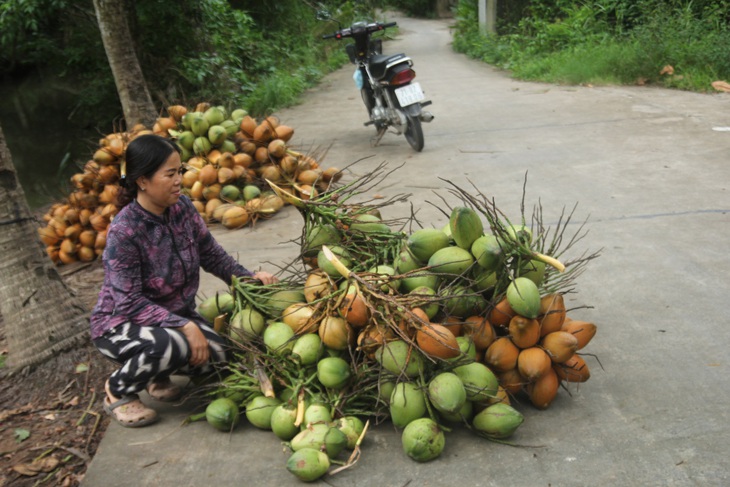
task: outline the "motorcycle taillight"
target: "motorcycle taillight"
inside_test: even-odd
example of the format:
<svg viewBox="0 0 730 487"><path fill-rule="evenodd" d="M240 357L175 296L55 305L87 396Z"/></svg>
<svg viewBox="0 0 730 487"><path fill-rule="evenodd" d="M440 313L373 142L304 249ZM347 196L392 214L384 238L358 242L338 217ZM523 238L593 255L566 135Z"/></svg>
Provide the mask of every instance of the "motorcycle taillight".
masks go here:
<svg viewBox="0 0 730 487"><path fill-rule="evenodd" d="M416 75L415 71L411 69L407 69L398 73L391 79L390 84L396 86L406 84L413 80Z"/></svg>

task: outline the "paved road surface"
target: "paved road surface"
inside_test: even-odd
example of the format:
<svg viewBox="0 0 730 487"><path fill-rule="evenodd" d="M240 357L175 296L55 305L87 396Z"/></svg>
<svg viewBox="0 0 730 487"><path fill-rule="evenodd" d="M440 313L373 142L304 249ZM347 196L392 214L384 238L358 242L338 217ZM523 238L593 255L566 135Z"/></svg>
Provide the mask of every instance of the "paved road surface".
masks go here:
<svg viewBox="0 0 730 487"><path fill-rule="evenodd" d="M594 309L576 311L574 317L596 322L599 333L585 351L597 355L602 365L589 356L592 378L569 395L563 390L547 412L522 406L526 420L513 441L535 448L514 448L484 441L462 430L447 435L447 447L439 459L423 465L411 461L401 452L400 435L387 426L377 427L366 439L363 457L356 467L325 480L332 486L651 486L728 485L730 481L730 374L728 292L730 224L730 133L716 129L730 126L730 95L703 95L643 87L567 87L515 81L502 72L451 51L448 21L401 19L399 38L384 45L385 52L404 51L414 59L418 78L431 100L436 119L424 128L426 144L423 153L414 153L403 138L388 134L376 148L369 143L375 129L361 126L366 117L348 66L330 75L297 106L279 113L284 122L296 129L294 143L307 152L329 149L323 165L342 167L369 155L350 170L360 176L385 161L390 169L405 164L372 193L387 196L408 192L422 222L440 227L447 219L438 211L439 195L450 198L444 178L468 189L472 183L511 218L517 218L526 173L526 205L542 204L546 222L555 224L563 208L577 204L576 222L589 218L588 235L576 248L603 251L588 267L568 305L591 305ZM135 432L112 424L88 472L84 486L276 486L300 484L284 468L287 452L273 435L243 424L229 437L201 423L179 428L186 411L165 410L161 423ZM282 263L296 254L291 240L301 232L300 216L290 208L253 230L215 232L223 244L251 268L261 261ZM204 278L202 294L225 288L221 282ZM404 216L410 208L395 205L387 217Z"/></svg>

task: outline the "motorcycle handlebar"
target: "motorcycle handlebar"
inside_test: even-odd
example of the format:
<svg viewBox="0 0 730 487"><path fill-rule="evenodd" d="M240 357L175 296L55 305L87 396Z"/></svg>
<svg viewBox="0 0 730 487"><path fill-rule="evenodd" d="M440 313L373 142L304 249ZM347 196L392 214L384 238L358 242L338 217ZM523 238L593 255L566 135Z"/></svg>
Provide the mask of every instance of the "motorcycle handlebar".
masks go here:
<svg viewBox="0 0 730 487"><path fill-rule="evenodd" d="M334 38L339 39L347 37L351 37L353 35L353 31L352 27L344 29L335 32L331 34L326 34L322 36L322 39L329 39ZM368 25L364 28L369 32L374 32L386 29L397 25L397 22L393 22L385 23L376 22Z"/></svg>

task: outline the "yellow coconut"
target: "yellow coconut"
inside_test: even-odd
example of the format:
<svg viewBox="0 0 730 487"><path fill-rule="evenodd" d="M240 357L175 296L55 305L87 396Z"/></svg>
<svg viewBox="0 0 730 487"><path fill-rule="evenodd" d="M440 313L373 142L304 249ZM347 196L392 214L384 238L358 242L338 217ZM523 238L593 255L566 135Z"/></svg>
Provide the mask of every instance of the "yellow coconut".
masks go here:
<svg viewBox="0 0 730 487"><path fill-rule="evenodd" d="M595 335L597 330L596 325L590 322L576 320L572 320L564 323L561 328L562 331L572 334L577 340L577 350L580 350L586 346Z"/></svg>
<svg viewBox="0 0 730 487"><path fill-rule="evenodd" d="M527 386L527 393L533 405L539 409L546 409L556 397L559 387L559 379L555 371L551 367L541 375L535 382L531 383Z"/></svg>
<svg viewBox="0 0 730 487"><path fill-rule="evenodd" d="M529 319L520 315L515 315L510 321L508 329L510 338L517 347L522 349L531 347L537 344L540 338L540 325L537 319Z"/></svg>
<svg viewBox="0 0 730 487"><path fill-rule="evenodd" d="M338 316L328 315L323 318L319 324L318 332L323 344L332 349L341 351L346 349L352 344L354 344L354 333L351 327L344 318Z"/></svg>
<svg viewBox="0 0 730 487"><path fill-rule="evenodd" d="M485 364L495 371L507 371L513 369L517 366L517 362L520 351L512 342L509 337L499 337L486 349L484 360Z"/></svg>
<svg viewBox="0 0 730 487"><path fill-rule="evenodd" d="M229 209L223 214L221 222L226 228L233 229L241 228L247 224L250 218L249 213L242 207L233 204L233 207Z"/></svg>
<svg viewBox="0 0 730 487"><path fill-rule="evenodd" d="M282 313L281 320L285 323L297 334L307 333L316 331L317 324L318 324L315 318L315 308L305 303L293 303L286 308Z"/></svg>
<svg viewBox="0 0 730 487"><path fill-rule="evenodd" d="M546 351L554 363L563 363L573 356L578 347L578 338L572 334L566 331L557 331L549 334L544 337L541 344L542 348Z"/></svg>
<svg viewBox="0 0 730 487"><path fill-rule="evenodd" d="M464 320L462 335L471 337L477 351L482 351L487 349L491 345L495 338L494 330L490 322L485 318L478 316L472 316Z"/></svg>
<svg viewBox="0 0 730 487"><path fill-rule="evenodd" d="M551 369L552 363L550 357L543 349L536 347L532 347L521 350L518 357L517 364L520 374L528 380L532 382L538 379L549 370Z"/></svg>
<svg viewBox="0 0 730 487"><path fill-rule="evenodd" d="M555 364L553 367L559 379L568 382L572 382L581 383L587 381L590 377L590 371L584 359L579 354L574 354L571 358L561 364Z"/></svg>
<svg viewBox="0 0 730 487"><path fill-rule="evenodd" d="M560 330L566 316L566 312L563 295L556 293L543 296L540 301L540 306L538 319L541 325L541 336L545 336L549 333Z"/></svg>

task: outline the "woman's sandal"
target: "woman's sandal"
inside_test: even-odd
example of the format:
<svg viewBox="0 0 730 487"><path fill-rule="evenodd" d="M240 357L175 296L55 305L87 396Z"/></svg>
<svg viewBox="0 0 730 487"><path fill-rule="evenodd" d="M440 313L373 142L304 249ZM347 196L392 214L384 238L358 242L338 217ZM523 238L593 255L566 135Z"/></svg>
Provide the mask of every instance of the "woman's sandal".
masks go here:
<svg viewBox="0 0 730 487"><path fill-rule="evenodd" d="M169 377L158 381L156 381L147 386L147 391L151 398L159 401L168 402L174 401L180 398L183 391L182 387L173 383Z"/></svg>
<svg viewBox="0 0 730 487"><path fill-rule="evenodd" d="M158 418L156 411L145 406L136 394L128 395L112 402L113 395L110 393L108 380L105 384L105 389L106 395L103 402L103 408L116 422L125 427L141 427L155 422Z"/></svg>
<svg viewBox="0 0 730 487"><path fill-rule="evenodd" d="M141 427L155 422L158 418L156 411L145 406L141 401L137 395L129 395L123 397L115 402L111 402L108 396L104 398L103 408L116 422L125 427Z"/></svg>

